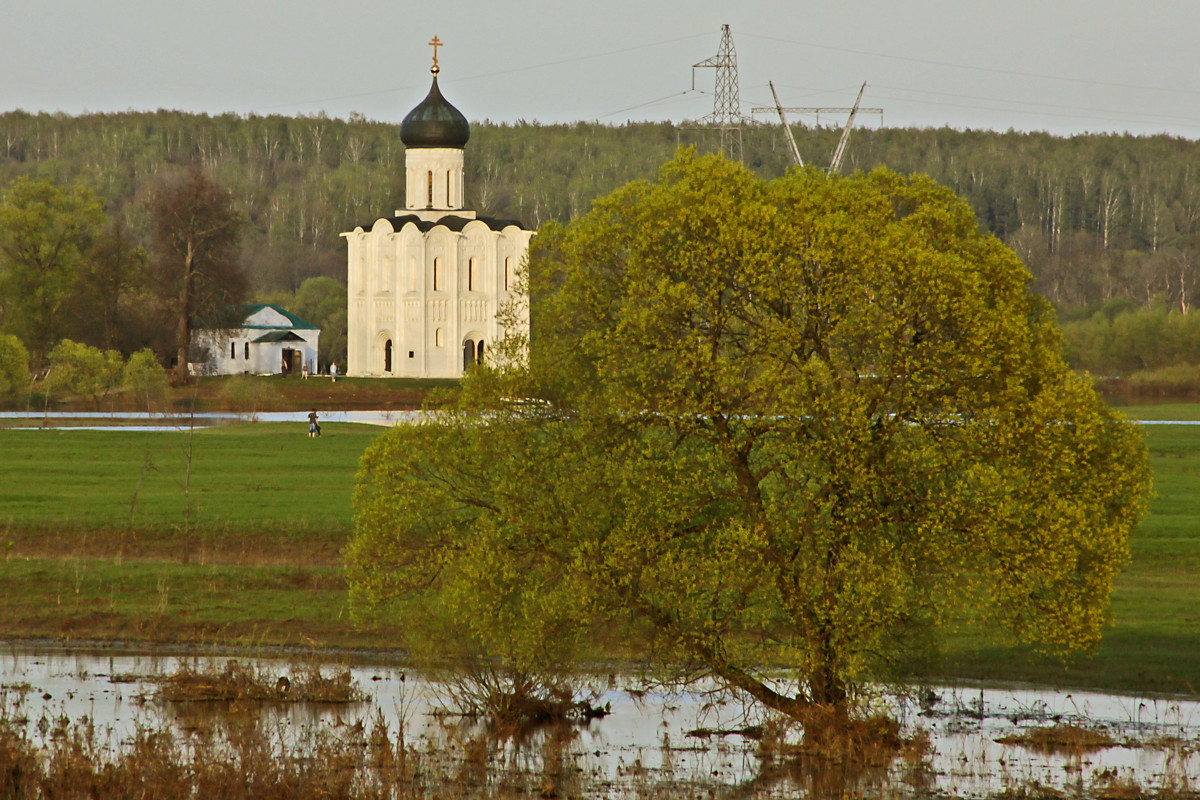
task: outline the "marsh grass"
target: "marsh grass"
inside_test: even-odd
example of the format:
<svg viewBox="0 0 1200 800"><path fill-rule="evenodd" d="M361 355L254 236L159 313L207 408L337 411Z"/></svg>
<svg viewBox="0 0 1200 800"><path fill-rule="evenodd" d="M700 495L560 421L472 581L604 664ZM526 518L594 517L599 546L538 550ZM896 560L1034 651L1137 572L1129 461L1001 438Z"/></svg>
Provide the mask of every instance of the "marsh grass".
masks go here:
<svg viewBox="0 0 1200 800"><path fill-rule="evenodd" d="M355 703L365 701L367 696L353 679L348 668L335 668L330 675L317 663L293 665L284 673L266 667L269 662L256 663L230 659L221 664L210 662L201 667L186 664L160 680L158 699L170 702L272 702Z"/></svg>
<svg viewBox="0 0 1200 800"><path fill-rule="evenodd" d="M1047 754L1068 755L1080 755L1111 747L1117 746L1118 742L1105 732L1074 724L1061 723L1050 726L1041 726L996 739L997 743L1024 746Z"/></svg>
<svg viewBox="0 0 1200 800"><path fill-rule="evenodd" d="M347 799L424 797L424 760L419 752L403 750L386 726L374 725L335 735L327 731L311 734L292 748L271 733L271 729L252 717L240 722L221 739L178 736L166 728L140 727L123 747L112 748L90 720L54 720L45 743L38 744L20 725L7 718L0 721L0 797L10 800L53 798L192 800L205 797L229 800L284 800L318 798Z"/></svg>

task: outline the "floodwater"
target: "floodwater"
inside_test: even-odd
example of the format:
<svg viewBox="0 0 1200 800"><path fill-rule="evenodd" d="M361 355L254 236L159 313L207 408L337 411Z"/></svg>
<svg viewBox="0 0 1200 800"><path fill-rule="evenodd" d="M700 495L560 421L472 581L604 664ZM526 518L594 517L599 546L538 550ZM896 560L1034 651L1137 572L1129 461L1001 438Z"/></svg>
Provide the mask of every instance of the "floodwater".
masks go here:
<svg viewBox="0 0 1200 800"><path fill-rule="evenodd" d="M151 432L176 431L238 423L267 422L293 422L307 427L307 411L242 413L234 412L199 412L190 415L137 412L57 412L47 413L31 411L27 412L0 412L0 426L19 430L42 429L147 431ZM425 412L412 410L368 410L364 411L319 411L320 422L343 422L387 426L416 422Z"/></svg>
<svg viewBox="0 0 1200 800"><path fill-rule="evenodd" d="M199 412L191 415L138 412L74 412L0 411L0 428L19 430L46 429L143 431L148 432L168 432L238 423L269 422L291 422L307 425L307 411L273 412ZM408 424L421 420L428 413L420 410L359 410L355 411L320 411L319 415L321 422L344 422L384 426ZM1130 420L1139 425L1200 425L1200 420L1179 421L1163 420Z"/></svg>
<svg viewBox="0 0 1200 800"><path fill-rule="evenodd" d="M929 742L928 752L843 779L842 790L863 796L910 796L933 794L980 797L1045 788L1088 794L1118 781L1148 789L1193 787L1200 784L1200 703L1190 699L1122 696L1021 687L942 687L923 691L924 702L881 700L902 723L906 735L925 734ZM656 786L701 788L716 795L734 793L744 796L816 796L818 780L807 770L772 769L756 754L757 742L738 734L688 735L698 729L731 731L759 721L739 705L692 687L691 691L638 691L626 677L597 677L598 706L610 705L612 714L579 726L570 740L571 758L588 780L587 796L632 797ZM183 736L178 709L155 700L156 679L197 658L132 653L103 654L57 649L13 647L0 650L0 700L9 719L27 720L29 735L37 737L41 718L89 720L107 736L109 748L120 748L138 728L170 726ZM315 733L357 723L404 725L407 740L436 744L462 739L455 717L446 715L446 688L393 664L354 666L351 673L370 700L349 706L271 705L262 710L280 737L299 747ZM1083 754L1048 754L996 740L1028 729L1068 723L1108 733L1119 745ZM272 674L286 675L294 668L286 661L259 661Z"/></svg>

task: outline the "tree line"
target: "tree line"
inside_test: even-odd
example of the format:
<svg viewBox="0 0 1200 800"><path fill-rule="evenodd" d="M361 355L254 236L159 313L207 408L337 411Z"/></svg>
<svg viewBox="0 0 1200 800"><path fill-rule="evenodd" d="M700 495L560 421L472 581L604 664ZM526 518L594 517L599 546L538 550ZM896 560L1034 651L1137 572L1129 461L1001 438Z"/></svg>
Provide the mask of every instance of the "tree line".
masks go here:
<svg viewBox="0 0 1200 800"><path fill-rule="evenodd" d="M132 266L152 236L151 198L165 175L195 168L230 193L233 211L244 221L237 250L251 297L290 300L308 278L325 277L344 284L344 247L338 235L403 206L403 150L396 125L360 117L211 115L162 110L74 116L16 111L0 114L0 187L21 178L52 183L70 194L86 190L107 216L109 256ZM853 132L842 171L869 171L882 165L902 173L926 173L968 200L980 224L1015 249L1033 273L1035 290L1052 302L1066 321L1085 320L1114 303L1128 303L1125 313L1190 312L1200 278L1200 144L1176 137L1092 134L1063 138L1046 134L935 129L864 129ZM634 179L649 179L681 144L713 149L714 133L663 123L538 125L474 122L466 160L467 204L485 215L519 220L528 227L580 217L595 199ZM779 126L765 125L744 130L744 162L762 179L783 175L791 160ZM148 331L111 338L111 315L93 307L82 339L129 353L148 343ZM829 127L795 127L796 140L805 162L825 165L835 147L839 131ZM120 270L109 270L108 278L120 281Z"/></svg>

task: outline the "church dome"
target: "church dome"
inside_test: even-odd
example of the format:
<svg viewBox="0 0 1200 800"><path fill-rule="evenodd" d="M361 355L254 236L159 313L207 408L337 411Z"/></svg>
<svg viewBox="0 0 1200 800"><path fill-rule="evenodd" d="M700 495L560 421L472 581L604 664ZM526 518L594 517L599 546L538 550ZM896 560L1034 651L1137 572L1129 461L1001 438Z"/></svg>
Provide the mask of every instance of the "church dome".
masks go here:
<svg viewBox="0 0 1200 800"><path fill-rule="evenodd" d="M436 73L431 88L425 99L407 114L401 125L400 138L407 148L463 148L470 137L469 125L463 114L446 100L439 91Z"/></svg>

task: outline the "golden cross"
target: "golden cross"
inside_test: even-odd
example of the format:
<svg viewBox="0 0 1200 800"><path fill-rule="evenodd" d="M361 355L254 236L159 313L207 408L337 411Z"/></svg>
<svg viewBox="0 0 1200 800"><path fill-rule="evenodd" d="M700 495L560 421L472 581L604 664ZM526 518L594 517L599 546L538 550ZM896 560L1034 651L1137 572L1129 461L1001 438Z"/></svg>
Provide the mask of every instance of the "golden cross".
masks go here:
<svg viewBox="0 0 1200 800"><path fill-rule="evenodd" d="M439 72L438 59L437 50L439 46L444 46L437 36L435 35L431 42L428 43L433 47L433 64L431 71L435 74Z"/></svg>

